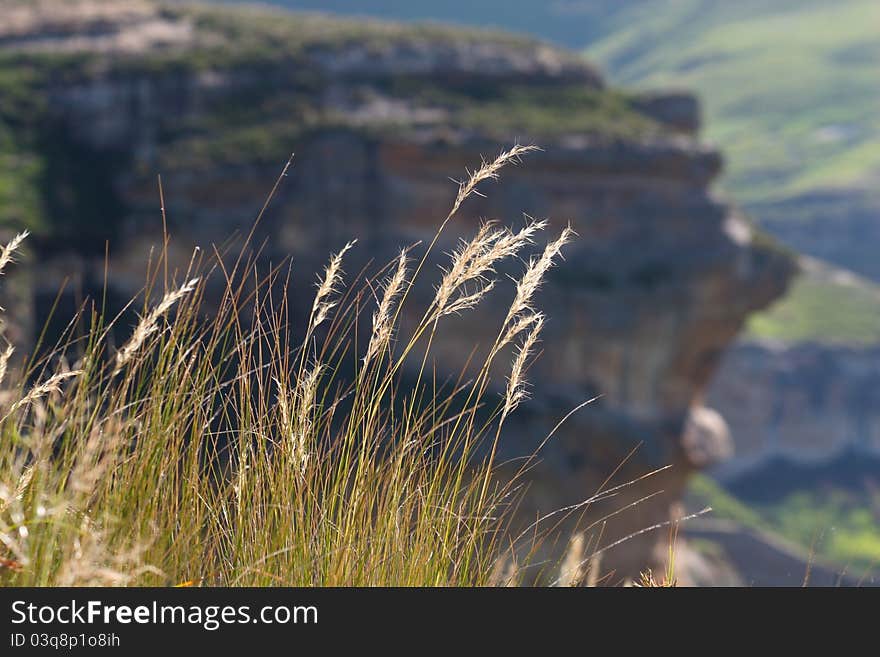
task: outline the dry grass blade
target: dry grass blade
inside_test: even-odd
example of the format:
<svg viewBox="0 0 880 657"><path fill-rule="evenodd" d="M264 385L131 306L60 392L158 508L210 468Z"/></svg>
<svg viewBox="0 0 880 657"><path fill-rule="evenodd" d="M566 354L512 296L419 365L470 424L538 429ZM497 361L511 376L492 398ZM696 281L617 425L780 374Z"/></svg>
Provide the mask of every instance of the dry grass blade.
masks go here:
<svg viewBox="0 0 880 657"><path fill-rule="evenodd" d="M548 244L539 258L531 260L524 274L517 283L515 299L511 305L505 324L509 323L522 313L532 309L532 300L540 287L548 270L554 265L555 259L560 254L562 247L572 239L574 232L570 227L565 227L558 239Z"/></svg>
<svg viewBox="0 0 880 657"><path fill-rule="evenodd" d="M28 231L23 231L15 236L9 243L0 250L0 273L2 273L5 268L9 263L14 261L13 258L15 253L20 247L22 243L29 235Z"/></svg>
<svg viewBox="0 0 880 657"><path fill-rule="evenodd" d="M530 327L540 316L536 313L520 315L508 328L503 337L499 343L499 348L508 344L524 331Z"/></svg>
<svg viewBox="0 0 880 657"><path fill-rule="evenodd" d="M517 349L507 386L502 414L502 421L528 396L527 383L525 376L526 365L543 327L544 321L543 315L537 314L532 322L532 327L521 345Z"/></svg>
<svg viewBox="0 0 880 657"><path fill-rule="evenodd" d="M0 384L2 384L7 372L8 368L8 364L14 352L14 348L12 345L8 345L6 349L0 356Z"/></svg>
<svg viewBox="0 0 880 657"><path fill-rule="evenodd" d="M583 532L576 532L571 536L570 541L560 568L560 574L556 585L562 587L575 587L580 585L585 578L584 558L585 548L585 538Z"/></svg>
<svg viewBox="0 0 880 657"><path fill-rule="evenodd" d="M637 588L674 588L677 586L677 582L674 578L670 579L665 576L658 580L651 569L648 569L640 573L639 578L631 584Z"/></svg>
<svg viewBox="0 0 880 657"><path fill-rule="evenodd" d="M0 275L2 275L6 267L9 263L14 262L14 254L20 247L23 242L29 235L29 231L23 231L15 236L15 237L0 250ZM1 306L0 310L4 310Z"/></svg>
<svg viewBox="0 0 880 657"><path fill-rule="evenodd" d="M317 364L299 377L292 393L280 380L276 379L278 390L278 406L285 440L283 446L286 454L297 470L303 471L308 461L309 453L309 441L313 428L312 414L319 388L320 377L324 369L323 365Z"/></svg>
<svg viewBox="0 0 880 657"><path fill-rule="evenodd" d="M516 144L510 149L502 152L491 162L484 161L478 169L469 175L466 180L458 181L459 190L450 215L454 215L458 210L465 199L473 193L479 194L477 187L480 183L486 180L497 180L501 169L508 164L517 164L521 161L521 157L526 154L540 149L533 145L522 145Z"/></svg>
<svg viewBox="0 0 880 657"><path fill-rule="evenodd" d="M83 370L75 370L71 371L58 373L52 376L44 382L36 385L31 388L26 395L12 405L4 419L19 409L40 399L50 394L61 392L61 384L65 381L76 377L82 374Z"/></svg>
<svg viewBox="0 0 880 657"><path fill-rule="evenodd" d="M394 332L393 319L393 310L406 282L407 265L408 261L405 250L401 250L398 259L396 268L383 287L382 296L377 309L372 318L372 332L364 360L365 365L386 348L390 343Z"/></svg>
<svg viewBox="0 0 880 657"><path fill-rule="evenodd" d="M501 260L514 256L525 246L532 243L534 235L545 227L545 222L530 222L526 227L515 233L508 229L494 229L492 223L483 223L476 235L470 241L464 242L453 253L450 267L444 274L435 296L434 305L434 317L438 318L464 311L473 307L494 287L494 281L489 279L489 275L495 273L495 267ZM473 291L468 290L468 286L475 287Z"/></svg>
<svg viewBox="0 0 880 657"><path fill-rule="evenodd" d="M142 318L129 340L119 351L116 358L116 367L113 373L118 373L125 365L131 361L146 341L158 328L158 322L172 307L184 297L195 289L199 279L193 278L176 290L167 293L156 307L146 316Z"/></svg>
<svg viewBox="0 0 880 657"><path fill-rule="evenodd" d="M13 503L20 501L25 491L33 479L34 473L34 467L30 466L25 468L16 481L15 486L11 489L0 483L0 513L4 513Z"/></svg>
<svg viewBox="0 0 880 657"><path fill-rule="evenodd" d="M338 253L332 255L322 277L318 282L318 288L313 302L312 313L312 329L325 321L336 302L328 299L335 292L337 287L341 282L343 273L341 265L344 256L355 244L357 240L353 240L345 245Z"/></svg>

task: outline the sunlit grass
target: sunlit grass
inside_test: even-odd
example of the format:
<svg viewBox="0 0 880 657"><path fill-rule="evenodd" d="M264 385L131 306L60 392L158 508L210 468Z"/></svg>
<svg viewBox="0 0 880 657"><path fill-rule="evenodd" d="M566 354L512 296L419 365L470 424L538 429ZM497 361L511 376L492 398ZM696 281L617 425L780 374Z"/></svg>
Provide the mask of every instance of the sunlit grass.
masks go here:
<svg viewBox="0 0 880 657"><path fill-rule="evenodd" d="M484 361L456 382L438 383L430 364L431 345L449 315L476 311L495 283L495 267L537 242L546 224L532 221L515 230L485 223L459 245L436 284L436 296L420 312L422 319L404 333L399 319L412 287L434 245L406 250L367 282L346 275L346 258L357 244L341 245L320 275L311 310L304 316L288 304L288 265L265 271L253 254L210 258L197 251L185 271L173 271L163 252L151 262L143 295L133 302L142 319L132 328L102 314L98 303L86 302L56 346L44 345L22 370L12 369L11 352L1 352L5 392L0 409L0 583L15 585L145 584L264 585L486 585L498 582L501 559L514 545L498 541L517 496L517 476L495 479L495 454L506 420L525 396L525 376L544 322L534 299L541 280L571 236L569 228L548 241L541 256L523 261L512 304ZM518 146L483 165L462 183L448 218L438 224L438 237L469 195L532 149ZM511 358L505 395L489 394L494 360ZM11 264L22 243L20 239L0 254L0 268ZM224 290L208 311L206 285L220 282Z"/></svg>

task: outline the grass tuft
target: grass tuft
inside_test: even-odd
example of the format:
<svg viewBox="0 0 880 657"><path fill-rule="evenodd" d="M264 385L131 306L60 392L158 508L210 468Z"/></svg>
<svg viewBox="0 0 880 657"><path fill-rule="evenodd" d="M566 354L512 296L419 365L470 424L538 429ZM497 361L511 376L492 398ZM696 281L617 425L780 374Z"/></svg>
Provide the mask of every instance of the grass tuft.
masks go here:
<svg viewBox="0 0 880 657"><path fill-rule="evenodd" d="M57 347L17 368L10 365L11 350L1 360L8 387L0 411L0 583L8 585L484 585L498 582L497 571L505 552L499 539L519 484L495 478L495 449L507 417L525 395L525 366L544 320L533 308L533 293L572 232L568 229L525 269L514 307L498 328L497 344L467 383L439 389L426 366L434 337L449 313L469 312L492 289L494 268L501 260L517 258L545 226L534 222L518 232L486 224L455 253L418 325L402 334L401 309L435 242L417 259L405 249L377 285L343 283L343 257L354 241L333 256L319 282L310 314L298 334L282 269L264 272L244 247L234 266L198 250L186 272L171 272L166 252L152 261L141 301L149 309L117 350L111 337L127 329L92 303L83 306ZM442 230L476 188L532 149L518 146L483 165L463 181ZM525 332L504 397L486 414L493 364L503 346ZM360 313L373 311L369 341L356 348ZM220 278L224 290L207 314L206 289ZM18 238L1 252L7 261L22 242Z"/></svg>

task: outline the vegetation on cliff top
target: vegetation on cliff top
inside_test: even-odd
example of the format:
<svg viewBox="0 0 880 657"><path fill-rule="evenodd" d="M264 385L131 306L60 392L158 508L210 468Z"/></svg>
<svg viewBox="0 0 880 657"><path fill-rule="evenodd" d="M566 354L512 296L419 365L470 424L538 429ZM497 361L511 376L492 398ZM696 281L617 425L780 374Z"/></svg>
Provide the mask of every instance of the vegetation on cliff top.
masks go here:
<svg viewBox="0 0 880 657"><path fill-rule="evenodd" d="M260 58L297 55L311 48L336 48L355 45L368 51L382 50L396 43L456 42L491 43L516 48L533 48L536 39L504 31L429 23L409 25L392 21L358 18L334 17L319 13L276 11L266 6L250 7L243 5L224 7L195 2L177 3L160 2L166 15L192 18L199 30L207 36L206 43L210 44L210 35L220 36L224 40L214 44L227 55L259 54Z"/></svg>
<svg viewBox="0 0 880 657"><path fill-rule="evenodd" d="M238 80L220 102L205 103L198 113L167 118L158 129L157 169L169 175L179 170L195 171L224 164L277 164L311 131L335 127L400 135L418 126L407 113L356 119L325 101L328 86L334 84L333 74L307 64L306 55L355 45L368 51L399 43L418 48L461 42L533 51L536 41L509 34L434 25L408 25L291 13L264 8L222 7L184 3L163 5L162 15L169 20L190 20L196 26L190 43L109 57L99 51L37 51L0 48L0 226L26 228L45 237L68 236L71 221L97 221L98 213L111 210L85 201L66 204L65 199L76 198L76 190L64 190L50 164L76 156L61 112L49 109L48 92L97 79L148 79L174 87L181 79L208 71L231 75ZM636 110L632 99L621 92L593 88L582 80L548 78L536 84L495 80L488 74L468 82L387 73L375 78L349 82L353 101L378 94L417 108L435 110L430 129L465 131L504 141L519 138L549 139L571 133L627 138L658 134L663 128ZM556 53L581 67L575 54ZM78 171L77 163L69 161L68 172Z"/></svg>

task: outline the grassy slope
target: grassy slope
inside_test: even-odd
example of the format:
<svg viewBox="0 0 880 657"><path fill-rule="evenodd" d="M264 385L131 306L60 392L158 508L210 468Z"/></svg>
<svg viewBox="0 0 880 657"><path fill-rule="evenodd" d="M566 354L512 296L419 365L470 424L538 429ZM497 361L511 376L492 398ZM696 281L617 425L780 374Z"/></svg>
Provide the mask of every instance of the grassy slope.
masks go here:
<svg viewBox="0 0 880 657"><path fill-rule="evenodd" d="M781 199L810 190L845 187L867 189L880 178L880 115L876 111L880 98L880 43L876 38L880 5L870 0L845 0L834 4L800 0L728 3L717 0L691 0L673 3L663 0L638 3L613 21L607 36L591 44L588 52L624 84L639 85L679 86L699 91L706 106L708 136L720 143L729 156L729 185L740 201Z"/></svg>
<svg viewBox="0 0 880 657"><path fill-rule="evenodd" d="M880 342L880 286L838 270L806 263L804 273L796 279L788 295L765 311L752 316L747 324L747 333L750 337L767 338L790 341L816 341L836 343L866 344Z"/></svg>

